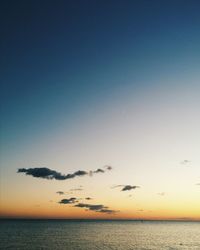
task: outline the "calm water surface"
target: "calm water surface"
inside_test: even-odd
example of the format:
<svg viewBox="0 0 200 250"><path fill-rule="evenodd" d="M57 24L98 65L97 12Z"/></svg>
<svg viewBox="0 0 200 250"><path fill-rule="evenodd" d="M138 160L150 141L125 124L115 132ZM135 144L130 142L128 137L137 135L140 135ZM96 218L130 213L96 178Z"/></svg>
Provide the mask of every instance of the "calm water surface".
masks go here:
<svg viewBox="0 0 200 250"><path fill-rule="evenodd" d="M0 249L27 250L47 249L88 250L106 250L110 249L115 250L147 250L154 249L165 250L182 249L193 250L197 249L200 250L200 222L155 222L117 221L86 221L44 220L0 220Z"/></svg>

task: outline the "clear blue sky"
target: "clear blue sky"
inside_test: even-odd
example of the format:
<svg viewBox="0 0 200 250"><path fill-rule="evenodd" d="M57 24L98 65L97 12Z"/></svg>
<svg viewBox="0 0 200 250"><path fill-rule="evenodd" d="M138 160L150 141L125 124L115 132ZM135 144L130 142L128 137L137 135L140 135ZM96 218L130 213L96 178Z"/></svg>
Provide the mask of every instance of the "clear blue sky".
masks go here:
<svg viewBox="0 0 200 250"><path fill-rule="evenodd" d="M136 79L146 77L146 78L178 71L194 70L199 62L200 26L200 20L199 15L200 5L199 1L10 1L2 3L1 12L1 104L2 110L1 117L3 133L3 144L11 143L12 140L20 140L28 134L34 136L41 131L44 132L63 120L63 116L71 123L71 117L95 105L111 94L114 88L129 84L134 85L138 89L146 86L137 86ZM127 83L130 74L136 80Z"/></svg>

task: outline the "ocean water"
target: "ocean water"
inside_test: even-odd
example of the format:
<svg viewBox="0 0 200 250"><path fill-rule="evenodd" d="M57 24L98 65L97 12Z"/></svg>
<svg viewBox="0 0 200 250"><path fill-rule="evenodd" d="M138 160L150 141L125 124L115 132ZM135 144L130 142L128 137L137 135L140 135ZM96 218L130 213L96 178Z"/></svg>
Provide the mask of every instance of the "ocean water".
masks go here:
<svg viewBox="0 0 200 250"><path fill-rule="evenodd" d="M154 249L163 250L167 249L169 250L182 249L193 250L197 249L200 250L200 222L150 222L146 221L142 222L136 221L78 221L56 220L0 220L0 249L27 250L53 249L54 250L62 249L73 250L147 250Z"/></svg>

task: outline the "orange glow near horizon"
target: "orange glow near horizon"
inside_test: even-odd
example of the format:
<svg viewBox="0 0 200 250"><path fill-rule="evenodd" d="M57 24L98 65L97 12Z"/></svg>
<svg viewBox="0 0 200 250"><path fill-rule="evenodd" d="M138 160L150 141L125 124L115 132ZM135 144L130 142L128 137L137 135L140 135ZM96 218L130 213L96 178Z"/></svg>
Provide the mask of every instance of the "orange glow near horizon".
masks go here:
<svg viewBox="0 0 200 250"><path fill-rule="evenodd" d="M72 205L59 204L53 201L49 201L40 205L19 204L13 203L6 204L6 202L1 206L0 213L0 218L16 218L49 219L126 219L135 220L139 219L148 220L183 220L200 221L199 211L197 205L195 209L193 205L186 206L181 209L178 207L178 203L175 207L172 206L165 207L159 209L154 206L154 210L149 210L148 207L145 209L139 209L133 206L131 210L127 203L120 207L119 211L114 214L109 214L86 210L81 208L77 208ZM112 209L118 210L119 206L117 204L113 204Z"/></svg>

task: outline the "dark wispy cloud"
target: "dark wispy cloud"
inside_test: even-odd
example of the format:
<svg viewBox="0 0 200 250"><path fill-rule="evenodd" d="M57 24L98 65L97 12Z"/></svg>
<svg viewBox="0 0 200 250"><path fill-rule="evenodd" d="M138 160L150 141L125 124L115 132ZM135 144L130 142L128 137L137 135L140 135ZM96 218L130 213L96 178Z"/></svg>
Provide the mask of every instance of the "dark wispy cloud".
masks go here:
<svg viewBox="0 0 200 250"><path fill-rule="evenodd" d="M83 176L88 174L88 172L81 170L79 170L73 173L75 174L72 175L79 176Z"/></svg>
<svg viewBox="0 0 200 250"><path fill-rule="evenodd" d="M195 184L198 185L200 185L200 183Z"/></svg>
<svg viewBox="0 0 200 250"><path fill-rule="evenodd" d="M122 189L121 191L128 191L134 189L139 188L141 187L137 186L125 185Z"/></svg>
<svg viewBox="0 0 200 250"><path fill-rule="evenodd" d="M129 190L140 188L140 186L138 186L132 185L134 186L130 185L117 185L112 187L113 188L122 187L121 191L131 191Z"/></svg>
<svg viewBox="0 0 200 250"><path fill-rule="evenodd" d="M105 170L99 168L96 170L92 172L94 173L104 173L105 171Z"/></svg>
<svg viewBox="0 0 200 250"><path fill-rule="evenodd" d="M72 197L68 199L63 199L57 203L64 204L73 204L77 202L77 198L73 197Z"/></svg>
<svg viewBox="0 0 200 250"><path fill-rule="evenodd" d="M30 175L37 178L41 178L51 180L53 179L58 180L64 180L71 179L76 177L80 177L82 176L95 174L99 173L103 173L106 171L100 168L94 171L89 171L89 172L81 170L79 170L71 174L61 174L61 173L54 170L52 170L48 168L43 167L41 168L19 168L17 172L18 173L25 173L26 175ZM111 170L109 169L107 168L107 170Z"/></svg>
<svg viewBox="0 0 200 250"><path fill-rule="evenodd" d="M56 193L60 195L64 195L65 193L62 191L57 191Z"/></svg>
<svg viewBox="0 0 200 250"><path fill-rule="evenodd" d="M107 213L109 214L118 212L119 211L112 210L107 207L108 206L101 205L87 204L83 203L79 203L75 205L74 206L74 207L85 208L87 210L98 212L103 213Z"/></svg>
<svg viewBox="0 0 200 250"><path fill-rule="evenodd" d="M120 211L118 211L105 208L102 209L97 211L98 212L103 213L114 214L118 212Z"/></svg>
<svg viewBox="0 0 200 250"><path fill-rule="evenodd" d="M25 173L26 175L30 175L37 178L52 179L60 180L64 180L74 178L77 176L80 176L87 175L87 172L83 171L77 171L72 174L66 174L68 175L61 174L61 173L54 170L52 170L48 168L20 168L19 170L18 168L18 173Z"/></svg>
<svg viewBox="0 0 200 250"><path fill-rule="evenodd" d="M104 173L107 171L109 171L113 169L112 166L108 165L107 165L103 167L105 169L99 168L97 170L93 171L89 171L89 175L92 176L93 174Z"/></svg>

